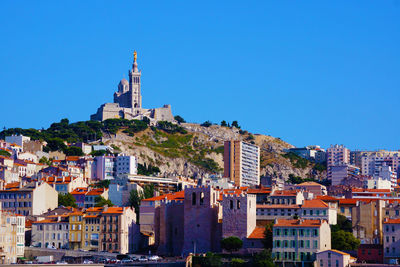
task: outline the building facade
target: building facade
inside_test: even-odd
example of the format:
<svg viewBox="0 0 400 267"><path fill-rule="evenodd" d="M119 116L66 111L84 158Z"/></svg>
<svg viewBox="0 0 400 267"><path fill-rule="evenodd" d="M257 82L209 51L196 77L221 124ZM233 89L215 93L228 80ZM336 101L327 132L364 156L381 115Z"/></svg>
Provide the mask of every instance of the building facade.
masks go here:
<svg viewBox="0 0 400 267"><path fill-rule="evenodd" d="M224 146L224 177L229 177L231 181L235 183L236 186L243 186L260 185L260 149L258 146L240 141L231 141L225 141Z"/></svg>

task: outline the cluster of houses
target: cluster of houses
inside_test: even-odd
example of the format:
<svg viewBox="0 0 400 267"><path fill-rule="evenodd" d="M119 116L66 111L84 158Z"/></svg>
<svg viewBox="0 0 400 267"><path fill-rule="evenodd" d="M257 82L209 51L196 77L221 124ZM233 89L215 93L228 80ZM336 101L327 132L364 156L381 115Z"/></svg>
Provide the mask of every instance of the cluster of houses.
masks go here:
<svg viewBox="0 0 400 267"><path fill-rule="evenodd" d="M355 262L388 263L396 262L400 256L400 201L397 174L397 153L382 154L380 158L374 153L352 153L342 146L333 146L325 151L317 147L307 147L305 151L298 149L291 151L316 162L327 160L327 177L333 184L328 187L313 181L296 184L276 184L262 185L260 178L260 150L256 145L238 141L226 141L224 147L224 178L215 177L197 180L181 177L161 177L137 175L138 157L123 154L110 156L66 156L59 152L45 153L41 143L24 136L11 136L0 142L0 150L5 151L0 158L0 200L1 208L0 231L0 263L15 263L19 257L23 257L25 245L29 245L41 248L72 249L126 254L150 248L161 255L184 256L191 253L222 252L221 239L234 236L244 241L240 253L251 254L259 252L265 248L265 228L272 224L272 257L277 265L349 266ZM337 224L338 214L351 221L353 235L362 242L357 251L339 251L331 248L331 226ZM141 201L139 209L135 212L129 201L131 190L141 191L145 185L152 185L154 196ZM59 196L68 194L74 198L77 207L66 207L58 204ZM352 163L361 165L356 172L346 170L342 173L344 166L350 166L350 158ZM113 205L98 206L99 199L110 200ZM88 154L93 149L84 144L79 144ZM109 186L98 186L102 180L109 180ZM361 183L357 183L362 176L368 177ZM48 158L44 163L38 163L43 157Z"/></svg>

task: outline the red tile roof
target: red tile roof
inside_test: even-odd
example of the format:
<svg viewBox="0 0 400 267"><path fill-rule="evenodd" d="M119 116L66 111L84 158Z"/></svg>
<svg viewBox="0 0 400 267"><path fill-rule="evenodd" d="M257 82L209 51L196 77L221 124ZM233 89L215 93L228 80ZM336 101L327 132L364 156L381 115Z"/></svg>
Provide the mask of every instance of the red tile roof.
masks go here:
<svg viewBox="0 0 400 267"><path fill-rule="evenodd" d="M104 212L103 210L102 214L122 214L123 212L123 207L108 207Z"/></svg>
<svg viewBox="0 0 400 267"><path fill-rule="evenodd" d="M141 200L143 201L160 201L165 199L170 200L184 200L184 190L177 192L163 195L150 198L146 199Z"/></svg>
<svg viewBox="0 0 400 267"><path fill-rule="evenodd" d="M327 208L329 207L328 204L323 201L319 199L314 199L312 200L305 200L302 206L302 208Z"/></svg>
<svg viewBox="0 0 400 267"><path fill-rule="evenodd" d="M274 227L320 227L323 221L327 222L324 220L319 220L304 219L306 220L298 219L277 219L275 225L274 223Z"/></svg>
<svg viewBox="0 0 400 267"><path fill-rule="evenodd" d="M385 224L400 224L400 219L388 219L383 222Z"/></svg>
<svg viewBox="0 0 400 267"><path fill-rule="evenodd" d="M286 205L288 204L257 204L256 207L258 210L259 208L266 209L286 209L284 208L291 209L296 209L300 208L300 205L292 204Z"/></svg>
<svg viewBox="0 0 400 267"><path fill-rule="evenodd" d="M265 228L266 227L255 227L255 228L251 234L249 235L248 239L262 239L266 236L264 234Z"/></svg>

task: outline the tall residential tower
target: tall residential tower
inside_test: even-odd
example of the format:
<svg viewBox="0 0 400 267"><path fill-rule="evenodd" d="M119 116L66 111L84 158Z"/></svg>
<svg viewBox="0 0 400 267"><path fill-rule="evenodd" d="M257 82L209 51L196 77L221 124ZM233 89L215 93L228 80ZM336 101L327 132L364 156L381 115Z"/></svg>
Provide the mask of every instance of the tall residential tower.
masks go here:
<svg viewBox="0 0 400 267"><path fill-rule="evenodd" d="M260 185L260 149L258 146L240 141L233 141L225 141L224 146L224 177L228 177L237 186L243 186Z"/></svg>

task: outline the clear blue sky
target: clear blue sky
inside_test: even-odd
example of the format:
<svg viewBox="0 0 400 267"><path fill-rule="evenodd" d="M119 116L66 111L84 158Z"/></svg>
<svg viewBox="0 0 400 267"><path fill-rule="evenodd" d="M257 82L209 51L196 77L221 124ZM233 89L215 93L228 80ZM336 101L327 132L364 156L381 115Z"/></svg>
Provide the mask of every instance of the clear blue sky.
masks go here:
<svg viewBox="0 0 400 267"><path fill-rule="evenodd" d="M400 125L399 114L400 86L400 1L206 1L2 1L0 11L0 78L1 106L0 127L46 128L52 123L66 117L72 121L87 120L103 102L111 102L119 80L126 77L131 66L133 49L137 49L139 66L142 70L143 107L157 107L168 103L172 105L173 113L193 122L237 120L242 127L252 132L273 135L297 146L316 144L325 147L335 143L343 144L353 149L399 149Z"/></svg>

